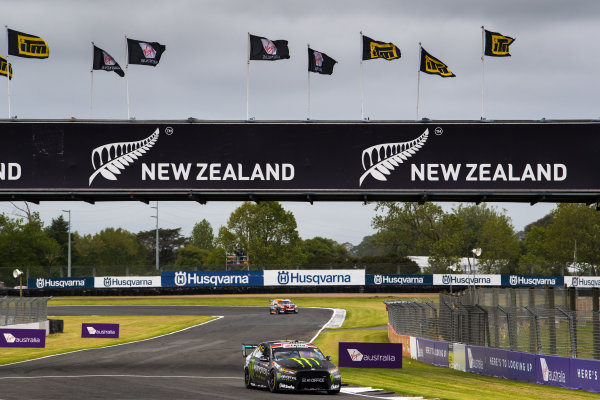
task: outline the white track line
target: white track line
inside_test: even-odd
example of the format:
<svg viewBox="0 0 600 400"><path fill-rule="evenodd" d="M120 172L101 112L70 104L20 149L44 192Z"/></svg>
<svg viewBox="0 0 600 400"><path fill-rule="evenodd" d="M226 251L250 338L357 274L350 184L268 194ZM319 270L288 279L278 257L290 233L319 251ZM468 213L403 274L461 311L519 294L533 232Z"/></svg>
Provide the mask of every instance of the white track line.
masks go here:
<svg viewBox="0 0 600 400"><path fill-rule="evenodd" d="M121 346L153 340L159 338L171 335L181 332L204 325L209 323L217 321L225 317L223 316L211 316L215 318L214 319L176 331L158 336L150 338L107 346L84 349L77 350L63 353L46 356L28 360L20 361L12 363L0 365L0 368L17 364L19 364L37 360L66 355L64 354L69 354L86 351L102 349L114 347Z"/></svg>
<svg viewBox="0 0 600 400"><path fill-rule="evenodd" d="M328 309L332 311L333 313L331 317L326 324L324 324L321 328L316 334L309 342L311 343L315 341L316 339L325 328L330 327L330 323L332 328L333 326L333 321L340 318L340 312L344 311L343 312L343 316L341 320L342 321L335 321L339 323L337 327L341 326L343 324L345 317L346 311L342 309L327 308L319 307L304 307L307 308Z"/></svg>

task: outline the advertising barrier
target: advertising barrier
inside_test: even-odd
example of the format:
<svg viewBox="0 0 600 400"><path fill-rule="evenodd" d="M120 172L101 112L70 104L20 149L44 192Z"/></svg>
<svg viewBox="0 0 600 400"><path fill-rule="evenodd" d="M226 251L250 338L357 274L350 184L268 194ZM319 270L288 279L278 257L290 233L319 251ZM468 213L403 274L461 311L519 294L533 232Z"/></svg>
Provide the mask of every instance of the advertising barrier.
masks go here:
<svg viewBox="0 0 600 400"><path fill-rule="evenodd" d="M459 371L466 372L466 345L462 343L453 343L453 363L452 368Z"/></svg>
<svg viewBox="0 0 600 400"><path fill-rule="evenodd" d="M600 392L600 361L596 360L576 359L570 359L570 384L572 388L594 392Z"/></svg>
<svg viewBox="0 0 600 400"><path fill-rule="evenodd" d="M501 275L481 275L459 274L433 274L433 285L440 286L450 286L454 285L459 286L501 286Z"/></svg>
<svg viewBox="0 0 600 400"><path fill-rule="evenodd" d="M82 329L81 338L119 338L119 324L105 323L82 323Z"/></svg>
<svg viewBox="0 0 600 400"><path fill-rule="evenodd" d="M449 343L420 338L416 338L417 360L434 365L445 367L449 367Z"/></svg>
<svg viewBox="0 0 600 400"><path fill-rule="evenodd" d="M388 343L371 343L349 342L340 342L338 347L339 351L339 367L364 368L402 368L402 344Z"/></svg>
<svg viewBox="0 0 600 400"><path fill-rule="evenodd" d="M192 287L196 286L213 287L238 286L263 286L263 271L163 271L161 274L161 282L163 287Z"/></svg>
<svg viewBox="0 0 600 400"><path fill-rule="evenodd" d="M351 269L340 269L336 270L264 270L264 286L338 286L365 285L365 270Z"/></svg>
<svg viewBox="0 0 600 400"><path fill-rule="evenodd" d="M71 277L69 278L29 278L27 281L27 285L28 289L49 289L86 288L94 288L94 278L90 277Z"/></svg>
<svg viewBox="0 0 600 400"><path fill-rule="evenodd" d="M567 388L571 387L570 384L570 358L544 355L537 356L538 363L536 370L536 383L540 384L549 385Z"/></svg>
<svg viewBox="0 0 600 400"><path fill-rule="evenodd" d="M367 274L365 277L365 285L403 285L407 286L422 285L433 285L433 275L413 275L391 274Z"/></svg>
<svg viewBox="0 0 600 400"><path fill-rule="evenodd" d="M474 346L466 345L466 371L486 375L534 383L536 382L535 371L535 361L536 355L532 354L478 346Z"/></svg>
<svg viewBox="0 0 600 400"><path fill-rule="evenodd" d="M126 288L161 287L162 284L160 276L139 276L117 277L112 276L110 277L94 277L94 287L99 288Z"/></svg>
<svg viewBox="0 0 600 400"><path fill-rule="evenodd" d="M393 329L391 325L388 322L388 340L392 343L398 343L402 344L402 355L405 357L411 357L411 351L410 336L397 334Z"/></svg>
<svg viewBox="0 0 600 400"><path fill-rule="evenodd" d="M46 329L0 329L0 347L21 348L45 348L46 333Z"/></svg>
<svg viewBox="0 0 600 400"><path fill-rule="evenodd" d="M600 287L600 277L584 276L564 276L564 282L567 287L590 288Z"/></svg>
<svg viewBox="0 0 600 400"><path fill-rule="evenodd" d="M555 286L562 287L564 284L564 278L561 276L537 276L515 275L501 275L501 282L502 286L507 287L524 287L522 286L531 287L539 287L548 286L557 287Z"/></svg>

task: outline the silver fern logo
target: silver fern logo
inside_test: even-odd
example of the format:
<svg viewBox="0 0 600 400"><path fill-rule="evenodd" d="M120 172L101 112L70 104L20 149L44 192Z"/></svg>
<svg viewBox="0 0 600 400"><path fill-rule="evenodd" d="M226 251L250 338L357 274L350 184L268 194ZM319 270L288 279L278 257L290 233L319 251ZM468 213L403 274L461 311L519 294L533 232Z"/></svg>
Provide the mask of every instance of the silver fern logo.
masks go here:
<svg viewBox="0 0 600 400"><path fill-rule="evenodd" d="M117 180L117 176L127 167L135 162L135 161L153 147L159 136L159 129L157 128L151 135L144 139L137 141L112 143L97 147L92 152L91 159L93 167L95 171L89 178L89 187L98 174L102 175L106 180Z"/></svg>
<svg viewBox="0 0 600 400"><path fill-rule="evenodd" d="M359 181L359 186L361 186L366 177L370 176L379 181L387 181L386 175L390 175L393 170L417 152L425 143L429 135L429 130L427 129L419 137L413 140L405 142L378 144L363 150L362 157L362 166L365 171Z"/></svg>

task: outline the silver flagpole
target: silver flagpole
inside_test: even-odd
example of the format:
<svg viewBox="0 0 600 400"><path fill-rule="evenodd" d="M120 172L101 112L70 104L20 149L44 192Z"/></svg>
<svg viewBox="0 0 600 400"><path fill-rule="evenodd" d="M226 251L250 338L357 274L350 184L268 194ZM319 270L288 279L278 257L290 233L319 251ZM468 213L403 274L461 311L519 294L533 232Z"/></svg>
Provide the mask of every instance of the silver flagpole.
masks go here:
<svg viewBox="0 0 600 400"><path fill-rule="evenodd" d="M93 101L93 73L94 53L94 42L90 42L92 43L92 67L90 73L91 73L91 77L90 96L90 102L89 119L92 119Z"/></svg>
<svg viewBox="0 0 600 400"><path fill-rule="evenodd" d="M130 101L129 96L128 75L128 67L129 63L128 52L128 46L127 37L125 34L126 54L125 53L126 61L126 68L125 72L126 82L126 86L127 106L127 118L129 121L130 117Z"/></svg>
<svg viewBox="0 0 600 400"><path fill-rule="evenodd" d="M364 45L363 38L363 33L364 32L360 31L360 47L361 51L360 58L360 72L361 78L360 76L361 82L361 120L364 120L364 79L363 62L362 57L363 59L363 50L364 52L363 45Z"/></svg>
<svg viewBox="0 0 600 400"><path fill-rule="evenodd" d="M10 85L10 72L9 51L9 44L8 31L8 27L9 26L5 25L6 30L7 46L6 60L7 62L7 85L8 107L8 118L10 119L12 118L11 111L11 106Z"/></svg>
<svg viewBox="0 0 600 400"><path fill-rule="evenodd" d="M307 120L310 120L311 113L309 112L311 111L310 108L310 62L309 60L308 76L308 97ZM310 44L307 44L307 48L310 49ZM310 53L309 56L310 58Z"/></svg>
<svg viewBox="0 0 600 400"><path fill-rule="evenodd" d="M420 119L419 118L419 107L420 87L420 67L419 65L418 74L417 94L416 111L416 120ZM419 61L421 58L421 50L422 52L421 42L419 42Z"/></svg>
<svg viewBox="0 0 600 400"><path fill-rule="evenodd" d="M482 76L481 87L482 87L481 94L481 120L484 120L484 67L484 49L485 35L484 26L481 26L482 32L482 44L481 65Z"/></svg>
<svg viewBox="0 0 600 400"><path fill-rule="evenodd" d="M250 54L251 50L250 39L250 34L248 31L248 50L247 55L248 53L247 62L247 71L246 88L247 86L246 95L246 120L249 120L249 87L250 67Z"/></svg>

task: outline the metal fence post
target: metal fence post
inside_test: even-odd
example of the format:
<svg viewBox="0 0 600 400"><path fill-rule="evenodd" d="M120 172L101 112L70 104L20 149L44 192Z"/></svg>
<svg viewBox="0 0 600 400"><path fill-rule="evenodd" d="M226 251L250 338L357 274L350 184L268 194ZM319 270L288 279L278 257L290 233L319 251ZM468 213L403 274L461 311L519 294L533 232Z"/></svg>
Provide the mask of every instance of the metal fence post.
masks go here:
<svg viewBox="0 0 600 400"><path fill-rule="evenodd" d="M565 312L560 306L555 308L561 313L568 318L569 322L570 341L571 349L571 358L577 358L577 350L576 333L575 320L572 313Z"/></svg>
<svg viewBox="0 0 600 400"><path fill-rule="evenodd" d="M599 308L600 304L600 288L592 288L592 295L593 296L592 303L592 314L593 336L593 358L600 361L600 312Z"/></svg>
<svg viewBox="0 0 600 400"><path fill-rule="evenodd" d="M534 310L527 306L523 307L531 314L532 318L530 329L530 353L541 353L541 338L539 326L539 316Z"/></svg>
<svg viewBox="0 0 600 400"><path fill-rule="evenodd" d="M557 347L556 324L556 318L554 314L548 326L549 332L549 354L557 354ZM546 302L548 309L555 310L555 301L554 292L552 287L548 287L546 290Z"/></svg>

